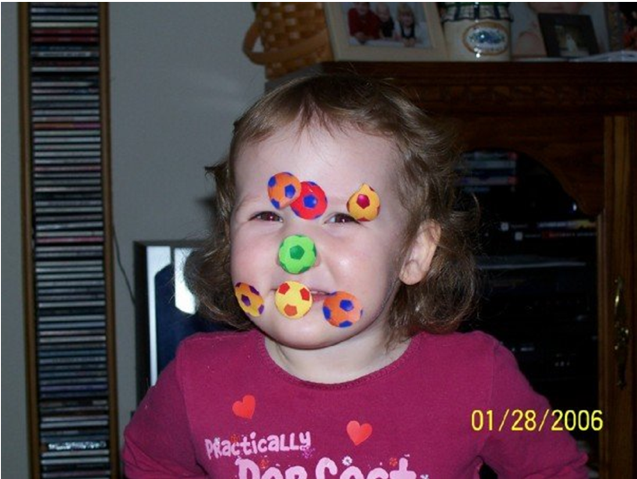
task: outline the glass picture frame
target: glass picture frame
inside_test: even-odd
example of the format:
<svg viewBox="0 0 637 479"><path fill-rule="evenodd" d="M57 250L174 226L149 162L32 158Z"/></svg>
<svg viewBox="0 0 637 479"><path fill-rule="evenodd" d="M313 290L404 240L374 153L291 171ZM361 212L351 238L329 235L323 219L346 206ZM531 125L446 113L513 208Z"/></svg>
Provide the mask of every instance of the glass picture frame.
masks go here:
<svg viewBox="0 0 637 479"><path fill-rule="evenodd" d="M333 53L335 61L447 61L447 53L438 11L435 3L413 2L398 3L370 2L363 3L342 2L324 4Z"/></svg>

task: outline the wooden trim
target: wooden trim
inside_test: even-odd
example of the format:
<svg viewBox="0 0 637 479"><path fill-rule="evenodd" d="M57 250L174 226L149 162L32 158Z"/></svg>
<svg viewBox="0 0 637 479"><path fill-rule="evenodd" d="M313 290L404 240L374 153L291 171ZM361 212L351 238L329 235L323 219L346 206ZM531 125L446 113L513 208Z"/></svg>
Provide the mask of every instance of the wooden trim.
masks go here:
<svg viewBox="0 0 637 479"><path fill-rule="evenodd" d="M601 254L599 306L600 377L600 405L606 416L600 447L602 477L615 478L633 477L637 470L635 461L637 445L637 419L635 410L637 370L635 354L635 334L637 326L637 315L635 309L636 272L635 255L637 200L634 193L634 185L637 180L637 169L634 163L637 152L635 146L637 138L637 114L608 117L605 122L605 208L603 216ZM626 384L623 388L618 385L619 373L618 365L621 360L615 348L618 344L617 315L616 299L618 278L622 278L624 291L622 302L625 309L625 326L630 330L626 361Z"/></svg>
<svg viewBox="0 0 637 479"><path fill-rule="evenodd" d="M610 229L612 225L612 215L613 211L612 202L608 201L611 193L608 187L608 179L612 177L613 169L610 160L613 154L612 148L608 146L613 144L613 121L606 117L604 129L605 161L604 176L605 181L603 202L605 206L599 217L597 226L598 236L597 248L598 254L598 356L598 401L600 409L604 414L605 427L600 431L599 440L599 452L600 460L599 469L600 477L607 478L609 477L612 438L610 432L608 411L610 411L610 358L612 354L612 342L609 325L612 321L609 298L611 297L610 284L610 279L612 272L608 266L610 261Z"/></svg>
<svg viewBox="0 0 637 479"><path fill-rule="evenodd" d="M511 116L540 115L545 117L608 113L624 113L637 110L637 89L634 85L634 80L637 76L637 63L571 62L483 62L324 62L285 76L268 83L267 90L292 78L317 73L353 72L371 77L393 79L408 92L417 105L432 114L448 116L464 115L493 116Z"/></svg>
<svg viewBox="0 0 637 479"><path fill-rule="evenodd" d="M24 304L24 313L27 378L27 395L28 407L27 416L29 432L29 449L31 478L39 479L40 475L39 448L39 430L36 335L35 299L32 240L33 234L32 214L31 155L31 135L30 94L29 18L29 3L19 3L19 56L20 66L19 77L20 85L21 119L21 146L22 228L22 241Z"/></svg>
<svg viewBox="0 0 637 479"><path fill-rule="evenodd" d="M598 402L599 408L603 413L609 410L609 380L607 368L607 363L609 339L605 325L609 323L610 319L608 315L608 275L608 238L607 233L608 211L604 210L597 218L597 265L598 281L597 285L598 339ZM609 461L611 437L607 426L599 431L599 473L601 478L607 478L609 471ZM608 417L604 414L604 420L607 421Z"/></svg>

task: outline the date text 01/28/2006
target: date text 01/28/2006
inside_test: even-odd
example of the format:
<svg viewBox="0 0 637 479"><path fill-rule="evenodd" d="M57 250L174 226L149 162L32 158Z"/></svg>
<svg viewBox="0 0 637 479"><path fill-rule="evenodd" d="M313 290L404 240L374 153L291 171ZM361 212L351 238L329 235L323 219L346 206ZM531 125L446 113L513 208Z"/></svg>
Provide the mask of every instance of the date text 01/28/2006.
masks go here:
<svg viewBox="0 0 637 479"><path fill-rule="evenodd" d="M499 414L491 410L474 410L471 415L471 428L477 432L483 431L490 432L495 431L530 432L541 431L545 428L550 428L551 431L567 431L571 432L575 430L585 431L589 430L600 431L603 427L602 410L596 410L591 411L585 410L555 410L547 409L542 413L532 410L512 409L508 407L500 417L495 417Z"/></svg>

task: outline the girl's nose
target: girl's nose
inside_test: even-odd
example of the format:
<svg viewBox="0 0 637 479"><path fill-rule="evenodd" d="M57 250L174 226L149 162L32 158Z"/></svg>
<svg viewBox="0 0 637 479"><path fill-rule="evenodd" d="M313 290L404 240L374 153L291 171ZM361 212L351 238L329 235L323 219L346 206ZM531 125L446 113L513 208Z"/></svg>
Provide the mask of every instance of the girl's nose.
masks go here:
<svg viewBox="0 0 637 479"><path fill-rule="evenodd" d="M319 254L313 240L309 237L305 235L298 234L287 236L281 243L278 252L277 260L280 267L288 273L293 274L301 274L316 266L320 263Z"/></svg>

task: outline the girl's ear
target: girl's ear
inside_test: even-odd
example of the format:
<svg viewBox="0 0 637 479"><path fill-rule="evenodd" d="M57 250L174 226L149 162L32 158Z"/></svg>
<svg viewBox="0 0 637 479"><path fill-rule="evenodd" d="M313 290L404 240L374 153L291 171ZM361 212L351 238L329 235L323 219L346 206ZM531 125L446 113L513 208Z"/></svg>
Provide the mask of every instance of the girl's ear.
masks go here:
<svg viewBox="0 0 637 479"><path fill-rule="evenodd" d="M407 252L407 256L400 271L399 277L402 282L408 285L413 285L423 280L428 272L440 238L440 227L437 223L428 221L422 223L415 238Z"/></svg>

